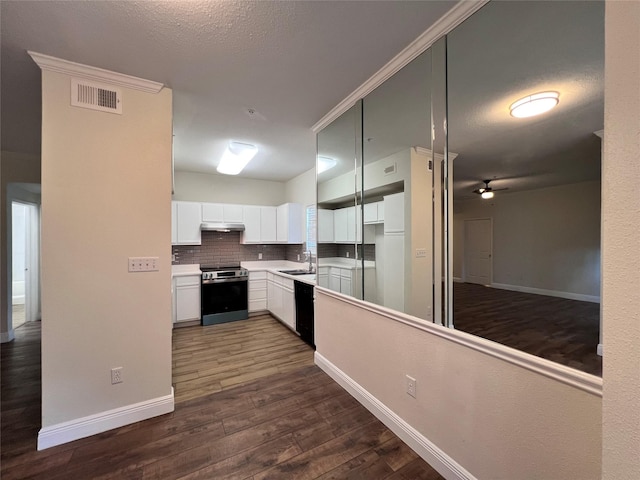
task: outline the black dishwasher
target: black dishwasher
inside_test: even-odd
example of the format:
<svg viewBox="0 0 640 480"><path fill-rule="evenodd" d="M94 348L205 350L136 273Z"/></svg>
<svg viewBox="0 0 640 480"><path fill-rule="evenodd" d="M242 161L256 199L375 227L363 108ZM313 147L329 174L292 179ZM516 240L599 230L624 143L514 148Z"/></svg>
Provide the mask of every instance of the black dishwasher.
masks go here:
<svg viewBox="0 0 640 480"><path fill-rule="evenodd" d="M296 319L296 330L304 341L315 348L314 339L314 286L300 281L294 281Z"/></svg>

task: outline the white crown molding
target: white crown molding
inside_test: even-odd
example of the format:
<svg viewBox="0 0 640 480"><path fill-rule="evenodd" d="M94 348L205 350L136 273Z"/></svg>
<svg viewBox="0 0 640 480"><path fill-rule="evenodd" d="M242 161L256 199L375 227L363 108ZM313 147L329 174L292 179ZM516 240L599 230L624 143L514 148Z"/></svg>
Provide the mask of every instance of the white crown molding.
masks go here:
<svg viewBox="0 0 640 480"><path fill-rule="evenodd" d="M602 397L602 378L541 358L471 334L443 326L400 312L338 293L323 287L315 286L316 302L319 296L325 295L350 304L398 322L499 359L586 392L597 397Z"/></svg>
<svg viewBox="0 0 640 480"><path fill-rule="evenodd" d="M471 0L459 2L450 10L398 54L364 83L344 99L311 128L314 133L318 132L354 105L356 101L364 97L426 50L444 35L448 33L487 3L490 0Z"/></svg>
<svg viewBox="0 0 640 480"><path fill-rule="evenodd" d="M174 388L171 386L171 394L126 406L42 428L38 434L37 449L41 450L107 431L174 411Z"/></svg>
<svg viewBox="0 0 640 480"><path fill-rule="evenodd" d="M464 480L475 480L475 477L434 443L413 427L368 391L316 350L314 357L314 362L353 397L373 414L430 465L447 479Z"/></svg>
<svg viewBox="0 0 640 480"><path fill-rule="evenodd" d="M76 77L140 91L156 94L161 91L164 85L160 83L95 67L85 65L65 60L31 51L26 51L41 69L65 74Z"/></svg>

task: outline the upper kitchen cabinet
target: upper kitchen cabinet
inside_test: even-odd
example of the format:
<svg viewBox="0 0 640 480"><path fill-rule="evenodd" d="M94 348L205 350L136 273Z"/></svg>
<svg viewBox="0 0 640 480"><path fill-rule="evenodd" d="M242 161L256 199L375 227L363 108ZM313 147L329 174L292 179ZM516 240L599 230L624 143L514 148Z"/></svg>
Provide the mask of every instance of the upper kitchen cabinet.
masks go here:
<svg viewBox="0 0 640 480"><path fill-rule="evenodd" d="M202 221L202 213L201 204L197 202L192 202L176 201L172 203L172 243L179 245L201 245L201 232L200 228Z"/></svg>
<svg viewBox="0 0 640 480"><path fill-rule="evenodd" d="M202 206L202 222L223 223L243 223L243 205L203 203Z"/></svg>
<svg viewBox="0 0 640 480"><path fill-rule="evenodd" d="M253 243L277 243L277 207L273 206L243 206L243 221L245 229L242 235L242 243L246 244Z"/></svg>
<svg viewBox="0 0 640 480"><path fill-rule="evenodd" d="M302 208L300 204L294 203L287 203L277 207L277 243L302 244Z"/></svg>
<svg viewBox="0 0 640 480"><path fill-rule="evenodd" d="M334 243L334 211L326 209L318 209L318 243Z"/></svg>

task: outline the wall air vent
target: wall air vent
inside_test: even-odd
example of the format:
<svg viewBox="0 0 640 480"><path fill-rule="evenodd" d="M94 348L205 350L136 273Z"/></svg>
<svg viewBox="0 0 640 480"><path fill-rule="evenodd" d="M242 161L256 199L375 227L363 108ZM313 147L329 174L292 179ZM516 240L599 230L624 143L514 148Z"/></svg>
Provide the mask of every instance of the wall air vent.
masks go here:
<svg viewBox="0 0 640 480"><path fill-rule="evenodd" d="M387 175L395 174L397 170L397 166L395 162L394 164L388 166L384 168L384 173L385 177Z"/></svg>
<svg viewBox="0 0 640 480"><path fill-rule="evenodd" d="M71 78L71 105L73 106L117 114L122 114L121 90L112 86L99 84L79 79Z"/></svg>

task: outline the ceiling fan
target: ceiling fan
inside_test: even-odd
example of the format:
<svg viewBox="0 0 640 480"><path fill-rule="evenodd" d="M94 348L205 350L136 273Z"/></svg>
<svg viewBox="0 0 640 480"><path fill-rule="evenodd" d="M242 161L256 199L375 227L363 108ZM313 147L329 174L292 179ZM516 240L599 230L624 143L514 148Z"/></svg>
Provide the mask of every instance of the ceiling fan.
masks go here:
<svg viewBox="0 0 640 480"><path fill-rule="evenodd" d="M473 193L480 194L483 199L488 199L493 198L495 190L496 191L506 190L509 188L504 188L494 189L489 186L489 183L492 181L489 179L487 180L482 180L485 184L485 186L481 188L474 190Z"/></svg>

